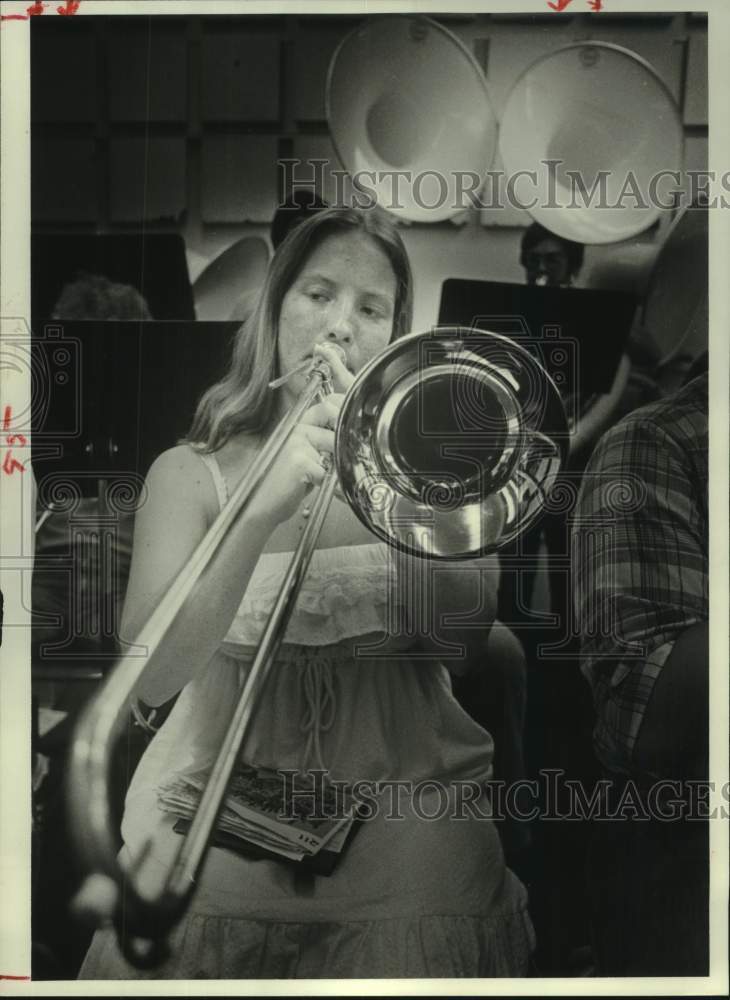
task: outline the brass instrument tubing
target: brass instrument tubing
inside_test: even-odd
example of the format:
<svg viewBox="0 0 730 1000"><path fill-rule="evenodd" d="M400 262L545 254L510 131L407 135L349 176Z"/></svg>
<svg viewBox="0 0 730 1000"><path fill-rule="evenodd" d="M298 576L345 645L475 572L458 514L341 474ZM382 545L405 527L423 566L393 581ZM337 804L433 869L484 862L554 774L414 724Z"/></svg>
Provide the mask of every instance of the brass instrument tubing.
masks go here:
<svg viewBox="0 0 730 1000"><path fill-rule="evenodd" d="M276 427L265 448L236 489L233 495L136 638L135 643L118 660L106 681L84 712L78 724L72 747L68 784L70 819L86 868L92 873L106 873L124 890L126 905L149 917L153 903L140 895L134 885L133 864L125 871L117 859L117 843L108 788L113 746L127 719L131 694L143 671L160 646L184 603L224 540L245 504L264 479L284 444L319 393L331 391L330 368L320 361L313 368L310 380L297 402ZM189 891L193 860L199 865L202 854L199 840L202 820L194 827L195 851L180 852L184 857L173 869L179 875L172 888L169 880L161 901L168 915L173 913ZM94 904L94 892L88 891L85 902L99 924L109 919L108 909ZM262 666L252 671L247 687L251 687L266 668L265 658L261 655ZM333 489L334 481L327 479L320 491L317 502ZM226 791L223 777L216 780L215 795ZM296 596L293 583L289 602L292 607ZM209 804L214 794L212 790L203 800ZM160 933L164 933L165 920L159 919ZM139 646L147 648L147 656L140 655ZM311 538L311 531L306 531L301 541ZM323 515L310 519L320 525ZM224 760L218 774L222 775L227 764ZM205 825L210 829L216 815ZM146 926L154 926L149 918Z"/></svg>

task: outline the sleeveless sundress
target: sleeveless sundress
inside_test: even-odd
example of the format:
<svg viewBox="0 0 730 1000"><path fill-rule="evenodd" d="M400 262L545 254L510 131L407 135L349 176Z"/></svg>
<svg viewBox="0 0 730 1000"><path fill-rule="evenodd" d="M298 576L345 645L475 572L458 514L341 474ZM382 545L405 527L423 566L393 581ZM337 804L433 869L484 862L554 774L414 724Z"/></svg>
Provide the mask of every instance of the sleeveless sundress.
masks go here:
<svg viewBox="0 0 730 1000"><path fill-rule="evenodd" d="M381 644L389 628L388 592L389 548L378 543L316 550L278 657L257 708L244 749L244 760L272 769L324 768L338 781L379 783L375 816L362 824L335 871L329 877L302 873L276 860L252 860L225 849L211 848L189 910L171 935L172 957L156 970L136 970L122 957L110 928L96 933L79 975L83 979L465 977L516 977L526 975L534 940L525 887L505 865L498 835L484 799L474 799L474 788L491 776L492 738L464 712L453 697L447 671L440 662L415 656L411 637L390 637L387 654ZM144 867L144 880L151 888L180 842L171 817L158 808L157 787L173 773L200 770L216 752L291 553L262 554L232 625L219 650L181 693L173 709L142 758L127 793L122 830L125 851L135 857L151 837L155 845ZM202 456L213 477L221 506L227 501L226 485L214 456Z"/></svg>

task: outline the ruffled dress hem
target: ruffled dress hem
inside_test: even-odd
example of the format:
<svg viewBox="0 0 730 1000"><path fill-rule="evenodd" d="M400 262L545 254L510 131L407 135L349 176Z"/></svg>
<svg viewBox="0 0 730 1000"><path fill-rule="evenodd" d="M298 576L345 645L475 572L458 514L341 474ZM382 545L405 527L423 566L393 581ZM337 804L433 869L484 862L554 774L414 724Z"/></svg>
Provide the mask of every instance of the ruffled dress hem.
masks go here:
<svg viewBox="0 0 730 1000"><path fill-rule="evenodd" d="M530 955L535 946L534 931L525 907L512 912L494 911L489 915L428 915L375 920L283 922L190 913L172 935L174 959L152 971L135 969L123 959L111 929L98 933L94 949L87 957L79 978L87 980L102 979L208 979L473 978L514 978L527 976Z"/></svg>

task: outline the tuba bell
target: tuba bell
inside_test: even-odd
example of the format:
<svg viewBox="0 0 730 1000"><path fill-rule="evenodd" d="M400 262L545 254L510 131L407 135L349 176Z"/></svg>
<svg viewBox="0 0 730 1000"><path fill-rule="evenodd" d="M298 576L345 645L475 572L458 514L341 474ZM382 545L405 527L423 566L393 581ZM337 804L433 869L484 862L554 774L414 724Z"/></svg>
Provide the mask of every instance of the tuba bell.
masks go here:
<svg viewBox="0 0 730 1000"><path fill-rule="evenodd" d="M540 58L523 72L508 95L500 126L499 145L507 175L526 170L536 172L535 206L528 209L533 218L558 236L584 244L607 244L629 239L653 225L663 213L653 184L658 177L681 170L683 159L683 128L677 104L665 83L644 59L629 50L611 43L590 41L570 44Z"/></svg>
<svg viewBox="0 0 730 1000"><path fill-rule="evenodd" d="M430 18L408 15L371 18L344 38L330 61L326 87L326 115L336 153L357 187L359 177L365 177L378 202L403 221L438 222L450 218L466 207L460 179L472 174L482 179L493 161L497 143L497 123L485 78L475 58L457 37ZM398 174L410 176L410 183L398 186Z"/></svg>

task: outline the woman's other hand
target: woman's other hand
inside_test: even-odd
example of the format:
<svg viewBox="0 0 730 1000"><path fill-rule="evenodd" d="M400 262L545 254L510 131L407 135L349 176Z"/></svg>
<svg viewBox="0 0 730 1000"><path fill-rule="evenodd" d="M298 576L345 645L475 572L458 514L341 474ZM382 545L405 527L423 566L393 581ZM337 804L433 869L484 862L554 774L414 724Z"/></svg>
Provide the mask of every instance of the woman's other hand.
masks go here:
<svg viewBox="0 0 730 1000"><path fill-rule="evenodd" d="M313 352L314 361L321 359L329 365L335 393L343 394L347 392L354 381L355 376L346 365L346 356L344 350L336 344L328 342L323 342L315 345Z"/></svg>

